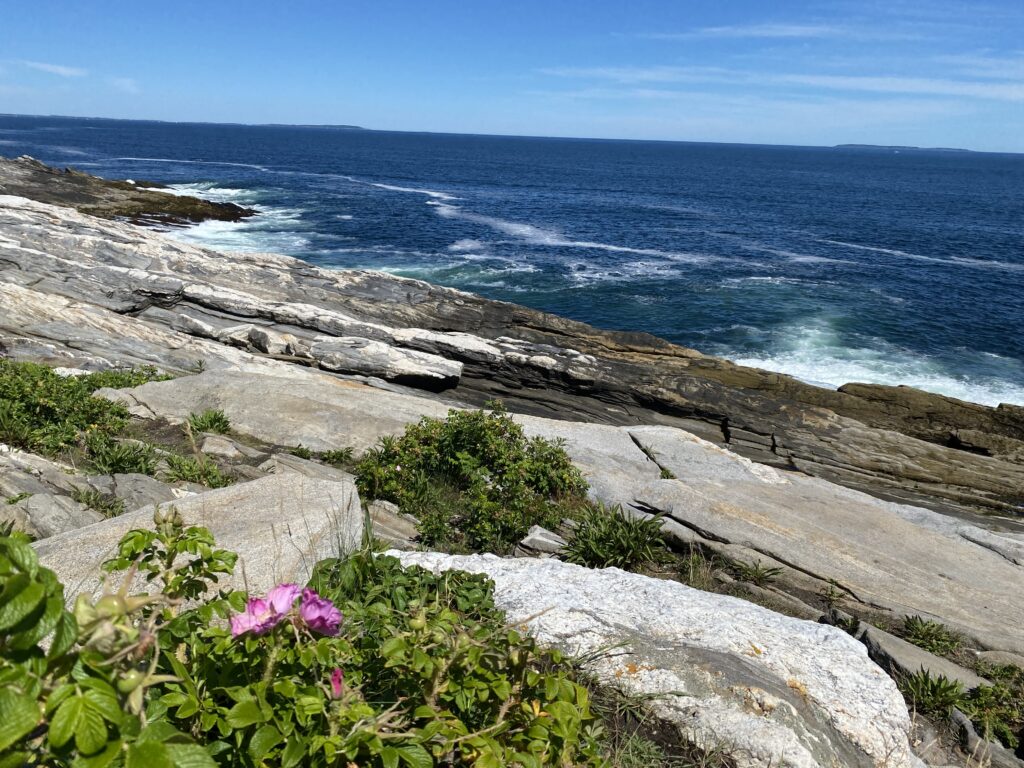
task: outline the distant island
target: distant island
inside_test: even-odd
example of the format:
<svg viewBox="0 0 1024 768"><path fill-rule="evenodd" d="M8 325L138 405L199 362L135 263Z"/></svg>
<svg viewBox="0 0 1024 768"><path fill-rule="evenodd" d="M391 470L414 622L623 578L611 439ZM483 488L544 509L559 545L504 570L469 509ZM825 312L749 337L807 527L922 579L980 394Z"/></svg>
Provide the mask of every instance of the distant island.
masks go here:
<svg viewBox="0 0 1024 768"><path fill-rule="evenodd" d="M961 148L931 147L906 146L898 145L849 144L839 144L832 148L851 149L859 149L882 150L905 151L937 152L968 153L973 151Z"/></svg>

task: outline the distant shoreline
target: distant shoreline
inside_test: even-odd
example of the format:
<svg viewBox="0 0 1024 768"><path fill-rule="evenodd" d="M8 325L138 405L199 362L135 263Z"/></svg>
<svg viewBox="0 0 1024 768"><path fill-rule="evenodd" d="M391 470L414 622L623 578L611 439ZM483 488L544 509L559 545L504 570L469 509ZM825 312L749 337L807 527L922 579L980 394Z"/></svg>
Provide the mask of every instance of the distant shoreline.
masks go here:
<svg viewBox="0 0 1024 768"><path fill-rule="evenodd" d="M736 142L683 139L658 139L613 137L553 136L543 135L458 132L446 131L382 129L344 124L305 124L226 122L191 120L168 120L137 118L117 118L50 114L46 115L33 115L14 113L0 113L0 118L22 118L146 123L150 124L212 126L255 128L321 130L328 131L450 136L532 140L554 140L588 142L631 142L635 143L765 147L785 149L813 149L825 151L843 149L933 152L1020 156L1024 153L1002 150L979 150L941 147L933 148L897 145L883 145L848 143L832 145L779 144L756 142Z"/></svg>

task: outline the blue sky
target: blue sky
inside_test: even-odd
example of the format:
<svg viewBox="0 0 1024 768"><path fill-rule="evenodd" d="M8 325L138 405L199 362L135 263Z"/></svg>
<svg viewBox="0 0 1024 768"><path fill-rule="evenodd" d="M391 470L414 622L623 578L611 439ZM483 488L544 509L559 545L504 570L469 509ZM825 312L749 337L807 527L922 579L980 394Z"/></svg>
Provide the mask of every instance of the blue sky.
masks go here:
<svg viewBox="0 0 1024 768"><path fill-rule="evenodd" d="M1024 2L1010 0L973 3L942 0L835 0L827 2L592 0L281 1L177 0L173 3L0 0L0 112L228 122L345 123L379 129L797 144L875 143L953 146L1000 151L1024 151Z"/></svg>

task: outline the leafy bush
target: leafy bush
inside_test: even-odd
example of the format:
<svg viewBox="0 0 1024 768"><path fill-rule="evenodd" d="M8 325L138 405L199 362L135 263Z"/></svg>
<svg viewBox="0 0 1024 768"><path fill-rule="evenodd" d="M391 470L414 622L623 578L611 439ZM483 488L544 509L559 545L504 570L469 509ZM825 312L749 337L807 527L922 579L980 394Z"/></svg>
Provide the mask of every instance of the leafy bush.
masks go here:
<svg viewBox="0 0 1024 768"><path fill-rule="evenodd" d="M153 446L143 443L115 441L106 434L99 432L92 432L86 439L86 449L89 463L96 472L102 474L119 474L136 473L152 475L156 468L156 454Z"/></svg>
<svg viewBox="0 0 1024 768"><path fill-rule="evenodd" d="M563 555L564 559L570 562L595 568L616 567L631 571L636 570L647 564L663 559L667 552L661 533L661 517L639 518L628 515L619 507L612 509L598 504L587 506L579 518L573 535Z"/></svg>
<svg viewBox="0 0 1024 768"><path fill-rule="evenodd" d="M168 465L165 477L168 481L183 481L201 484L211 488L220 488L231 484L233 480L222 473L217 465L209 459L204 457L189 457L170 454L165 457Z"/></svg>
<svg viewBox="0 0 1024 768"><path fill-rule="evenodd" d="M306 460L310 460L313 458L313 454L312 450L300 444L288 450L290 454Z"/></svg>
<svg viewBox="0 0 1024 768"><path fill-rule="evenodd" d="M91 396L95 390L105 387L122 388L136 386L161 377L153 367L122 371L107 371L78 376L60 376L46 366L31 363L0 360L0 441L25 449L53 456L76 445L83 433L109 435L118 434L128 422L128 413L123 405Z"/></svg>
<svg viewBox="0 0 1024 768"><path fill-rule="evenodd" d="M906 640L932 653L942 656L954 653L962 647L963 639L938 622L924 619L919 616L907 616L904 622L903 635Z"/></svg>
<svg viewBox="0 0 1024 768"><path fill-rule="evenodd" d="M197 432L203 432L220 434L224 434L228 432L230 428L230 421L223 411L220 410L208 409L199 414L193 413L189 415L188 422L192 431Z"/></svg>
<svg viewBox="0 0 1024 768"><path fill-rule="evenodd" d="M487 550L499 553L508 552L535 523L551 527L575 513L583 503L586 484L561 445L539 438L527 439L522 430L499 405L491 411L451 411L445 420L426 418L407 428L402 436L382 438L379 447L366 453L355 468L360 492L366 499L382 498L397 503L403 511L418 516L421 541L428 545L463 551Z"/></svg>
<svg viewBox="0 0 1024 768"><path fill-rule="evenodd" d="M491 583L482 577L450 572L439 576L366 551L318 564L309 588L279 584L263 599L223 590L211 593L219 577L234 570L235 555L218 549L206 529L186 527L174 508L154 514L155 529L129 531L105 571L128 570L124 586L138 573L157 590L150 596L130 596L125 586L94 601L80 596L73 614L64 610L62 587L21 538L0 538L0 765L37 764L191 766L330 766L351 764L376 768L450 766L601 766L599 728L590 710L588 690L575 681L558 653L545 653L508 625L493 603ZM48 653L37 645L46 636L52 637ZM197 606L183 611L184 600Z"/></svg>
<svg viewBox="0 0 1024 768"><path fill-rule="evenodd" d="M40 567L35 553L22 536L0 537L0 764L14 766L39 764L105 766L121 761L128 765L190 765L196 768L215 768L209 753L166 722L148 722L144 714L147 693L168 680L154 672L160 649L152 642L156 613L146 618L145 610L166 601L163 596L129 598L123 589L94 601L80 595L73 615L64 608L64 589L51 570Z"/></svg>

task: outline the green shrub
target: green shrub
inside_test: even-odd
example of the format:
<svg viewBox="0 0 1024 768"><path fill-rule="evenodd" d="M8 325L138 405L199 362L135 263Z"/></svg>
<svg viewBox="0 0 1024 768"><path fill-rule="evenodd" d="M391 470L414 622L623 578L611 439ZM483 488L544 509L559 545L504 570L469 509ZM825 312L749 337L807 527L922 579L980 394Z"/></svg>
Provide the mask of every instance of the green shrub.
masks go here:
<svg viewBox="0 0 1024 768"><path fill-rule="evenodd" d="M962 647L963 641L961 637L951 631L941 623L924 619L919 616L909 616L905 618L903 629L903 637L908 641L936 655L944 656L954 653Z"/></svg>
<svg viewBox="0 0 1024 768"><path fill-rule="evenodd" d="M345 448L327 451L320 453L318 457L324 463L340 468L348 467L352 464L354 451L350 446Z"/></svg>
<svg viewBox="0 0 1024 768"><path fill-rule="evenodd" d="M530 439L499 405L492 411L451 411L445 420L426 418L408 427L400 438L386 437L360 460L356 468L358 487L364 499L385 498L419 519L420 538L425 544L457 551L479 551L508 552L534 524L556 526L564 517L574 515L583 503L586 484L560 444L537 438Z"/></svg>
<svg viewBox="0 0 1024 768"><path fill-rule="evenodd" d="M313 458L313 454L312 450L300 444L288 450L290 454L306 460L310 460Z"/></svg>
<svg viewBox="0 0 1024 768"><path fill-rule="evenodd" d="M491 583L483 577L459 573L436 575L366 551L317 565L309 590L281 584L269 593L280 612L239 592L213 591L220 576L233 572L236 556L218 548L207 530L187 527L173 508L154 514L155 529L129 531L104 571L128 571L121 588L95 601L80 595L71 614L64 608L63 587L20 536L0 538L0 765L169 766L343 766L427 768L431 765L565 767L601 766L599 727L590 709L588 690L574 679L559 653L539 651L532 640L511 628L493 603ZM128 595L134 572L150 584L151 596ZM183 600L197 607L182 611ZM259 617L258 627L243 619ZM48 652L38 644L49 637Z"/></svg>
<svg viewBox="0 0 1024 768"><path fill-rule="evenodd" d="M86 450L89 463L94 471L100 474L117 474L136 473L153 475L156 467L156 451L150 444L131 442L118 442L101 432L91 432L86 439Z"/></svg>
<svg viewBox="0 0 1024 768"><path fill-rule="evenodd" d="M233 480L229 477L225 476L214 462L205 457L189 457L171 454L165 457L168 465L164 478L170 482L183 481L201 484L211 488L220 488L231 484Z"/></svg>
<svg viewBox="0 0 1024 768"><path fill-rule="evenodd" d="M619 507L611 508L599 504L587 506L579 518L573 535L563 555L566 561L594 568L617 567L626 570L634 571L646 565L663 559L667 553L661 531L661 517L641 518L628 515Z"/></svg>
<svg viewBox="0 0 1024 768"><path fill-rule="evenodd" d="M94 391L103 387L123 388L135 386L161 377L152 367L125 371L107 371L78 376L60 376L46 366L0 359L0 441L17 447L50 455L55 455L76 445L83 434L117 435L128 423L128 413L123 405L91 396Z"/></svg>
<svg viewBox="0 0 1024 768"><path fill-rule="evenodd" d="M959 681L951 680L942 675L932 676L928 670L922 668L918 672L904 676L897 681L908 702L914 709L923 713L945 716L955 707L960 708L965 700L963 685Z"/></svg>
<svg viewBox="0 0 1024 768"><path fill-rule="evenodd" d="M94 489L85 490L77 488L70 494L73 500L95 511L108 518L118 516L125 512L125 505L124 500L104 494Z"/></svg>
<svg viewBox="0 0 1024 768"><path fill-rule="evenodd" d="M220 434L224 434L228 432L230 428L230 422L227 416L220 410L209 409L198 414L194 413L190 414L188 420L190 428L194 432L202 432Z"/></svg>

